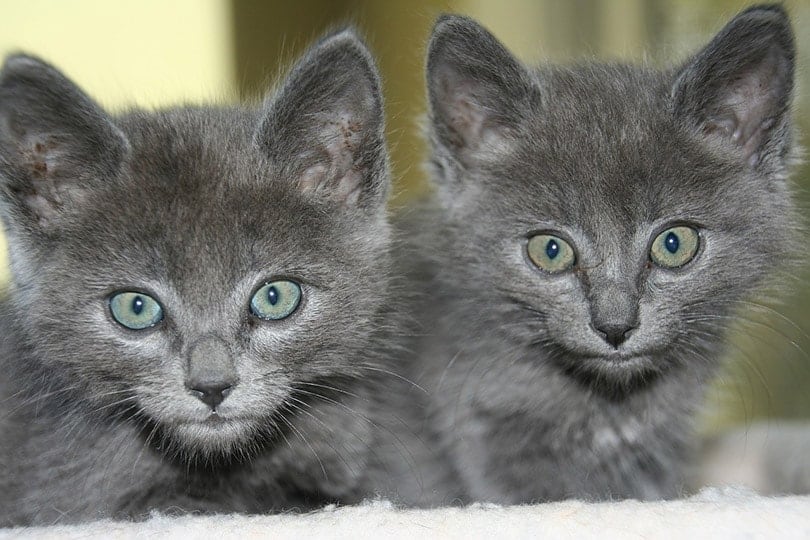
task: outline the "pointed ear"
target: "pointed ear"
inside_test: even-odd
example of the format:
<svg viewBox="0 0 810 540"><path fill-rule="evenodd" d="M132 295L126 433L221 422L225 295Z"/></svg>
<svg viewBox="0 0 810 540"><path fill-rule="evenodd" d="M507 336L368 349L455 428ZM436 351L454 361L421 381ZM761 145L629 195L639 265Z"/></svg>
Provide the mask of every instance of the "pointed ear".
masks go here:
<svg viewBox="0 0 810 540"><path fill-rule="evenodd" d="M0 73L0 187L8 209L35 226L48 227L58 221L59 217L81 198L90 181L115 176L128 150L128 144L123 134L100 107L55 68L36 58L24 55L8 57Z"/></svg>
<svg viewBox="0 0 810 540"><path fill-rule="evenodd" d="M389 187L388 160L385 143L383 101L377 68L367 48L352 30L344 30L323 39L311 48L293 68L279 92L266 103L255 137L257 145L286 176L294 178L302 192L316 199L335 202L347 207L371 208L378 209L384 206Z"/></svg>
<svg viewBox="0 0 810 540"><path fill-rule="evenodd" d="M739 154L740 158L754 168L767 161L781 161L787 153L790 142L790 107L794 76L795 48L790 22L783 8L778 5L753 7L739 14L725 26L713 40L680 71L672 90L675 114L704 133L706 137L732 146Z"/></svg>
<svg viewBox="0 0 810 540"><path fill-rule="evenodd" d="M434 142L443 146L464 166L471 161L502 152L517 137L521 122L532 105L532 93L537 91L528 70L489 32L473 20L462 16L444 15L437 20L430 39L427 56L427 81Z"/></svg>

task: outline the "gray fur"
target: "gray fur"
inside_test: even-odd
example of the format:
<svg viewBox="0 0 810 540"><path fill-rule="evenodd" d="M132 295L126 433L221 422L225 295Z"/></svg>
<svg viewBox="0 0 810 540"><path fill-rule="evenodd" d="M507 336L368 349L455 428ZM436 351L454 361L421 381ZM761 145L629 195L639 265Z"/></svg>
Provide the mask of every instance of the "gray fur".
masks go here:
<svg viewBox="0 0 810 540"><path fill-rule="evenodd" d="M473 19L447 15L437 21L429 46L427 70L430 105L431 170L438 200L432 223L423 218L421 229L434 248L427 264L436 274L424 287L431 294L425 327L434 332L420 344L419 363L412 374L432 396L427 420L440 435L438 445L461 480L465 499L511 503L579 497L652 499L679 495L692 442L692 419L702 403L705 384L717 367L725 332L742 300L773 282L776 268L790 257L798 224L787 179L792 152L790 111L795 49L788 16L780 6L756 6L736 16L705 48L681 67L661 71L644 66L592 63L527 69ZM694 260L678 270L655 267L649 257L650 242L666 227L684 222L700 230L701 246ZM573 244L578 259L572 271L549 275L531 264L525 252L529 235L549 230ZM626 341L615 349L593 329L607 323L636 326Z"/></svg>
<svg viewBox="0 0 810 540"><path fill-rule="evenodd" d="M46 524L104 517L141 518L151 510L256 512L307 508L354 494L368 457L374 423L365 414L371 388L380 377L383 335L392 325L386 314L390 294L389 228L384 207L390 183L379 78L373 60L353 31L342 31L314 45L262 107L183 107L151 112L137 110L111 117L57 70L34 57L19 55L8 58L0 74L0 213L8 238L13 279L0 308L0 360L4 374L0 388L0 525ZM107 304L111 292L136 289L161 300L166 318L155 328L132 332L113 321ZM273 322L252 317L248 305L254 291L276 276L300 281L304 300L291 317ZM224 375L234 386L215 412L183 385L187 377L201 381Z"/></svg>

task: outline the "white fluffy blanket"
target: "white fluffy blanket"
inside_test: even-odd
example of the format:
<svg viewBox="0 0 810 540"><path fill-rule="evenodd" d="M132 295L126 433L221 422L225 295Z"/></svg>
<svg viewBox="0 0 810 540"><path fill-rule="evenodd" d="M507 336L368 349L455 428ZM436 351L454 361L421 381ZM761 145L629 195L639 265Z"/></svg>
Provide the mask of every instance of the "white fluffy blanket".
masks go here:
<svg viewBox="0 0 810 540"><path fill-rule="evenodd" d="M606 540L614 538L712 538L810 538L810 496L763 496L756 493L810 493L810 424L766 422L738 429L715 438L705 449L702 469L696 485L743 485L748 487L707 488L691 498L664 502L645 502L631 501L592 503L577 501L507 507L486 505L430 510L401 510L382 500L351 507L328 507L314 513L258 516L235 515L168 517L155 514L149 521L139 523L100 521L82 525L0 529L0 540L7 538L35 539L64 538L89 539L167 538L227 540L249 538L296 539L318 537L354 539L363 538L554 538L567 537Z"/></svg>
<svg viewBox="0 0 810 540"><path fill-rule="evenodd" d="M397 510L387 503L378 501L352 507L328 508L305 515L241 516L233 515L169 518L156 515L144 523L98 522L76 526L60 526L0 530L0 538L42 539L57 538L93 538L116 539L132 538L233 539L254 538L297 539L319 537L354 539L361 538L537 538L557 538L564 537L605 539L618 538L810 538L810 496L763 497L741 488L705 489L694 497L677 501L646 503L631 501L608 503L589 503L574 501L536 505L505 507L486 505L436 510Z"/></svg>

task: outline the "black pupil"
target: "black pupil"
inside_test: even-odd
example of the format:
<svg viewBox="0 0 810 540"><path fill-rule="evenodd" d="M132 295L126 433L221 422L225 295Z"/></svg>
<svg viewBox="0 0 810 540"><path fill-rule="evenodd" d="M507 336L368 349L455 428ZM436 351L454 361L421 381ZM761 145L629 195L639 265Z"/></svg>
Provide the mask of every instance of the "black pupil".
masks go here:
<svg viewBox="0 0 810 540"><path fill-rule="evenodd" d="M277 289L273 286L268 289L267 294L267 299L270 304L274 306L276 305L279 299L279 294Z"/></svg>
<svg viewBox="0 0 810 540"><path fill-rule="evenodd" d="M139 296L135 296L132 301L132 307L131 307L133 314L140 315L143 310L144 302L143 298Z"/></svg>
<svg viewBox="0 0 810 540"><path fill-rule="evenodd" d="M666 248L669 252L673 254L677 252L679 248L679 238L673 231L667 234L665 240L665 244Z"/></svg>
<svg viewBox="0 0 810 540"><path fill-rule="evenodd" d="M546 253L548 258L552 260L556 258L559 253L559 244L554 240L552 239L548 241L546 248Z"/></svg>

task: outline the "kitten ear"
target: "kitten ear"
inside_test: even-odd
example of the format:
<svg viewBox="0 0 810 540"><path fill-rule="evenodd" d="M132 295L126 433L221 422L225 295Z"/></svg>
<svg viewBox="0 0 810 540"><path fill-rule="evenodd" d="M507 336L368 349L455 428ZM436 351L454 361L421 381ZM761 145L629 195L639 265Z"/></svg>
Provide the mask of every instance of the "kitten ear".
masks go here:
<svg viewBox="0 0 810 540"><path fill-rule="evenodd" d="M529 108L534 87L528 70L489 32L474 20L456 15L443 15L436 22L429 43L427 57L427 80L431 120L435 141L449 150L461 163L499 153L516 137L518 129Z"/></svg>
<svg viewBox="0 0 810 540"><path fill-rule="evenodd" d="M686 119L708 137L730 144L739 151L740 157L752 167L772 158L782 159L787 152L790 140L790 122L789 113L794 76L795 48L792 30L785 10L778 5L752 7L736 16L716 35L714 39L681 70L673 88L674 109L677 115Z"/></svg>
<svg viewBox="0 0 810 540"><path fill-rule="evenodd" d="M280 90L266 105L255 136L256 142L272 161L297 181L301 191L313 197L336 202L348 207L380 209L384 206L389 186L388 161L385 143L383 101L378 71L368 49L352 30L344 30L323 39L311 48L294 67Z"/></svg>
<svg viewBox="0 0 810 540"><path fill-rule="evenodd" d="M9 209L31 223L46 227L57 221L62 212L78 200L90 181L115 176L129 148L126 138L99 106L55 68L36 58L24 55L15 55L8 58L0 71L0 187Z"/></svg>

